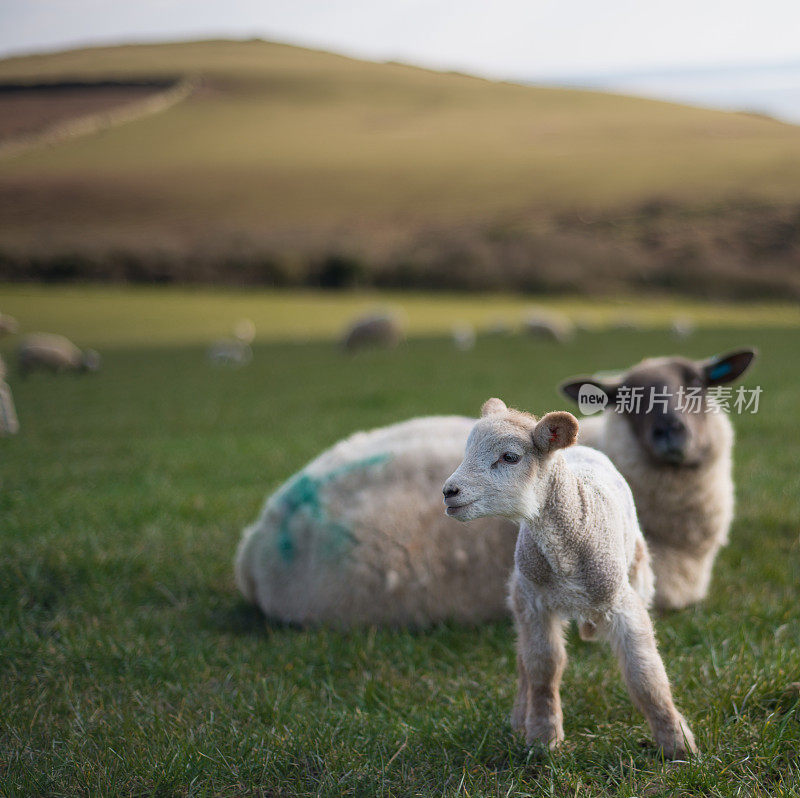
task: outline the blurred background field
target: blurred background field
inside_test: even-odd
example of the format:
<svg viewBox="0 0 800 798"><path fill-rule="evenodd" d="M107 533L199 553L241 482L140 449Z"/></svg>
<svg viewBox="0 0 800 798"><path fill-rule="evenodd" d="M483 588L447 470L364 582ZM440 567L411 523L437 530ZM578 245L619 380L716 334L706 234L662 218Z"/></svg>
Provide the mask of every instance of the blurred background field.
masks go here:
<svg viewBox="0 0 800 798"><path fill-rule="evenodd" d="M671 291L705 298L800 298L800 201L800 128L762 115L724 112L599 92L527 86L392 63L369 62L304 48L253 40L105 47L12 58L0 62L0 104L27 114L31 148L17 126L0 127L0 196L0 278L43 280L95 279L134 282L204 282L277 286L374 287L614 294L620 291ZM177 101L115 124L114 109L137 103L150 84L153 96L186 84ZM37 136L58 130L70 107L74 118L94 118L89 132L43 147Z"/></svg>

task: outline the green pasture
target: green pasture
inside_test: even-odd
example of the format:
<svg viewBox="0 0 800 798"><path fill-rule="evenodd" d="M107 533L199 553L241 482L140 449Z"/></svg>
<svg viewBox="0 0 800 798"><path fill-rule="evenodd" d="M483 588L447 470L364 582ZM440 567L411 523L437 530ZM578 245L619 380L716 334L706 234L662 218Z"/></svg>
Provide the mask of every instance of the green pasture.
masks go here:
<svg viewBox="0 0 800 798"><path fill-rule="evenodd" d="M291 313L270 294L188 294L72 290L56 293L18 288L3 290L1 309L18 315L25 328L64 330L84 344L102 344L105 368L94 376L10 375L22 427L20 435L0 442L0 795L531 796L796 796L800 790L800 629L797 587L800 576L800 416L797 324L775 327L767 315L721 318L680 343L662 329L584 332L562 347L517 336L482 336L471 352L456 352L447 336L413 337L397 351L344 355L325 337L365 298L345 298L326 321L331 296L301 295L287 298L287 308L308 309L306 342L280 340ZM352 431L429 413L474 413L490 394L537 413L566 406L553 387L570 374L629 364L645 355L679 352L699 357L744 344L756 344L762 355L744 384L763 387L759 414L735 416L738 512L729 544L720 557L709 600L701 607L656 618L658 638L679 706L691 722L702 754L688 765L663 763L651 748L645 723L630 704L609 650L569 637L570 660L563 688L566 744L552 757L528 753L507 722L514 690L513 631L508 621L475 628L447 625L423 632L365 629L346 633L269 626L234 590L231 561L242 527L256 517L265 495L326 446ZM402 297L416 331L436 333L458 318L480 319L522 306L510 300L442 300ZM243 314L254 318L260 331L251 365L239 370L214 369L206 362L203 340Z"/></svg>

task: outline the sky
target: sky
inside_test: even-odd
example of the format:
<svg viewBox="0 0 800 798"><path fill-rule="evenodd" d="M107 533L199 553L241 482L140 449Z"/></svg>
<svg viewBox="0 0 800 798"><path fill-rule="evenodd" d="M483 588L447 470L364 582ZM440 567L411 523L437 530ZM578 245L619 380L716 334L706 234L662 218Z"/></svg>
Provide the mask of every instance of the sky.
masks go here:
<svg viewBox="0 0 800 798"><path fill-rule="evenodd" d="M0 0L0 55L65 48L82 44L220 37L256 37L302 44L378 60L395 59L437 68L458 69L497 78L528 79L687 67L771 64L800 61L800 2L793 0L529 0L254 0Z"/></svg>

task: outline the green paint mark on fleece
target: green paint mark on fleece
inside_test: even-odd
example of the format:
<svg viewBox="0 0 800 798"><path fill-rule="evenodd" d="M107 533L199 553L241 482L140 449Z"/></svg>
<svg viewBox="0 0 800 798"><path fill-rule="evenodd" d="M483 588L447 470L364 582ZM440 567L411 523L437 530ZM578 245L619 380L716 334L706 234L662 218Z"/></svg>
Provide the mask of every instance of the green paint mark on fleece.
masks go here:
<svg viewBox="0 0 800 798"><path fill-rule="evenodd" d="M343 466L319 477L314 477L302 471L295 475L286 485L278 498L282 511L282 517L277 537L277 547L281 557L285 562L290 563L295 555L295 546L290 529L292 518L302 510L320 525L326 528L331 548L335 549L351 536L351 531L343 525L328 519L320 497L321 488L344 475L384 463L390 459L390 454L379 454Z"/></svg>

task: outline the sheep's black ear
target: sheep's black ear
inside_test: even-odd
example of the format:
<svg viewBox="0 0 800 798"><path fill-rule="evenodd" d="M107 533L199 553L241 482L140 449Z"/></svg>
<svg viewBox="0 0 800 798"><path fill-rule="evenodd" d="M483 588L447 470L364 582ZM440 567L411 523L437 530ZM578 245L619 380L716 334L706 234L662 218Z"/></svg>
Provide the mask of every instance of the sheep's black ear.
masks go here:
<svg viewBox="0 0 800 798"><path fill-rule="evenodd" d="M705 378L706 384L710 386L732 382L743 374L749 367L757 355L757 349L747 348L710 358L698 364Z"/></svg>
<svg viewBox="0 0 800 798"><path fill-rule="evenodd" d="M537 423L532 433L534 445L541 451L547 453L574 445L577 439L579 427L577 419L567 411L557 411L548 413Z"/></svg>
<svg viewBox="0 0 800 798"><path fill-rule="evenodd" d="M588 378L575 378L567 381L561 384L558 389L562 395L578 403L581 388L585 385L590 385L605 393L610 403L615 405L617 392L619 385L618 381L611 380L606 380L586 377Z"/></svg>

